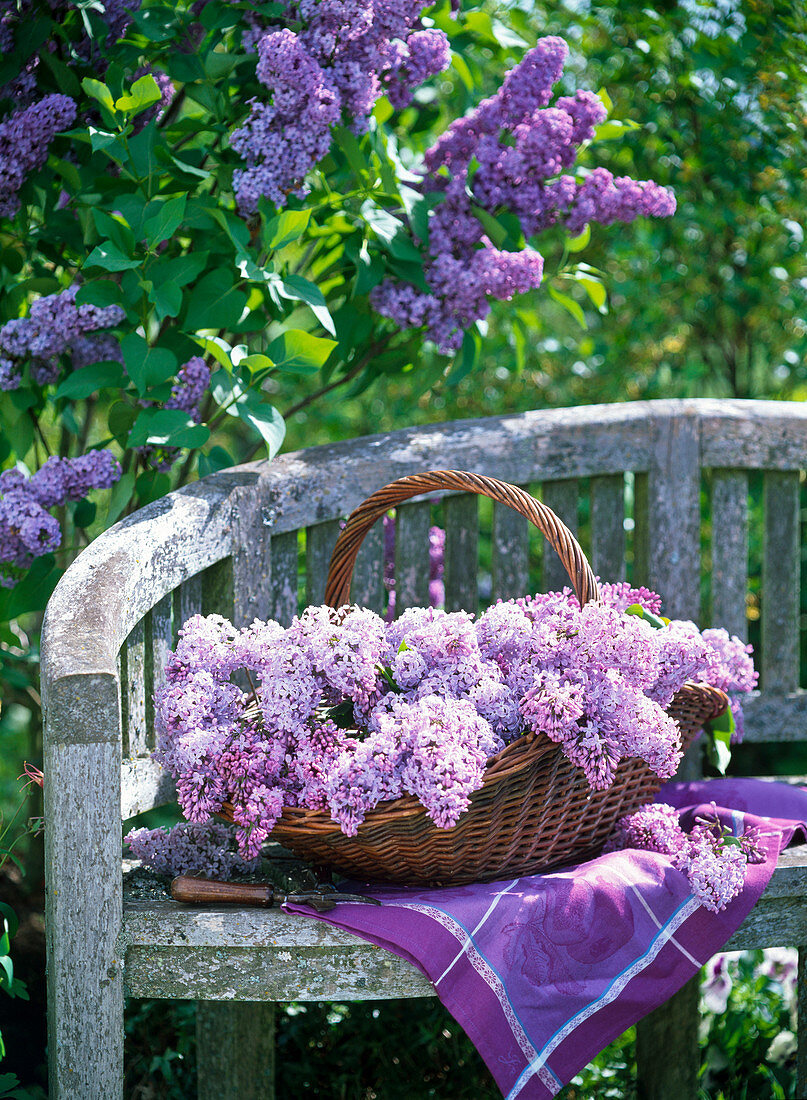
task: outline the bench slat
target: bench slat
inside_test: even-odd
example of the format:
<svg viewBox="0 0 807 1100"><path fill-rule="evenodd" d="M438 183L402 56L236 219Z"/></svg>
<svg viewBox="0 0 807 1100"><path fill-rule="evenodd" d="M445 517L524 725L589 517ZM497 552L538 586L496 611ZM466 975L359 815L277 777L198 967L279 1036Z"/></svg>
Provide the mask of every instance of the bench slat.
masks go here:
<svg viewBox="0 0 807 1100"><path fill-rule="evenodd" d="M270 618L287 627L298 612L298 533L294 531L272 537L270 549L271 561L271 601L268 612Z"/></svg>
<svg viewBox="0 0 807 1100"><path fill-rule="evenodd" d="M542 486L542 502L550 508L566 525L574 536L578 532L578 506L579 486L576 478L560 481L545 481ZM546 543L543 554L542 591L558 591L571 584L569 577L562 565L557 552Z"/></svg>
<svg viewBox="0 0 807 1100"><path fill-rule="evenodd" d="M384 535L383 524L379 520L367 534L359 550L354 569L351 587L351 600L358 605L374 611L379 614L383 614L386 606L386 594L383 571L383 553Z"/></svg>
<svg viewBox="0 0 807 1100"><path fill-rule="evenodd" d="M173 592L173 642L176 646L179 630L191 616L201 613L202 607L202 581L201 574L197 574L190 577Z"/></svg>
<svg viewBox="0 0 807 1100"><path fill-rule="evenodd" d="M617 582L625 579L625 552L624 499L625 487L623 474L593 478L590 485L591 521L591 563L593 571L605 582Z"/></svg>
<svg viewBox="0 0 807 1100"><path fill-rule="evenodd" d="M443 507L445 534L444 578L445 584L445 609L450 612L464 610L475 613L478 607L478 497L474 494L462 494L445 499Z"/></svg>
<svg viewBox="0 0 807 1100"><path fill-rule="evenodd" d="M147 689L146 716L149 733L148 740L150 749L155 748L153 693L163 686L168 658L172 648L172 636L173 630L172 613L173 609L171 595L167 594L151 611L150 644L147 648L146 683Z"/></svg>
<svg viewBox="0 0 807 1100"><path fill-rule="evenodd" d="M306 605L321 605L323 602L329 562L340 530L339 522L334 520L325 523L309 526L306 530Z"/></svg>
<svg viewBox="0 0 807 1100"><path fill-rule="evenodd" d="M528 520L504 504L493 502L492 552L492 600L509 599L526 595L529 590L529 525Z"/></svg>
<svg viewBox="0 0 807 1100"><path fill-rule="evenodd" d="M714 627L724 627L729 633L745 640L747 636L746 597L748 582L748 477L744 472L729 470L714 470L712 480L711 508L712 550L712 609L711 622Z"/></svg>
<svg viewBox="0 0 807 1100"><path fill-rule="evenodd" d="M404 503L396 509L395 564L396 618L408 607L426 607L429 603L429 567L428 546L431 510L429 502Z"/></svg>
<svg viewBox="0 0 807 1100"><path fill-rule="evenodd" d="M146 715L146 631L150 626L150 613L135 626L124 644L121 654L121 684L123 731L123 752L131 757L144 756L150 749Z"/></svg>
<svg viewBox="0 0 807 1100"><path fill-rule="evenodd" d="M780 472L767 471L763 478L764 521L761 614L761 652L760 685L763 690L792 691L798 687L800 562L799 535L799 473L794 471Z"/></svg>

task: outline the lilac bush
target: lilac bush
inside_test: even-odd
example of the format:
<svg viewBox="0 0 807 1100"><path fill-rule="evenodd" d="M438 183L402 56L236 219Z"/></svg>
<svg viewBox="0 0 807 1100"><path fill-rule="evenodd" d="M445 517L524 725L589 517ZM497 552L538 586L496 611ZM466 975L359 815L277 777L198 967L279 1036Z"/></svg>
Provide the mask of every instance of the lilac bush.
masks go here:
<svg viewBox="0 0 807 1100"><path fill-rule="evenodd" d="M418 798L437 827L450 829L468 807L471 794L482 786L488 760L520 735L544 735L561 745L566 756L583 770L592 789L608 788L622 759L640 757L663 779L674 775L682 754L679 729L664 709L687 679L708 673L713 652L698 632L655 629L642 618L619 609L643 596L651 608L659 606L656 595L624 585L604 585L604 603L578 607L565 592L497 603L477 618L467 613L413 608L388 623L364 608L309 607L285 629L271 621L239 630L221 616L195 616L185 624L155 702L159 760L176 779L179 802L187 819L202 824L228 801L233 807L238 847L245 859L254 858L286 806L327 811L346 835L354 835L368 812L384 801L410 794ZM688 853L690 876L711 883L708 835ZM243 691L233 678L239 670L251 687Z"/></svg>

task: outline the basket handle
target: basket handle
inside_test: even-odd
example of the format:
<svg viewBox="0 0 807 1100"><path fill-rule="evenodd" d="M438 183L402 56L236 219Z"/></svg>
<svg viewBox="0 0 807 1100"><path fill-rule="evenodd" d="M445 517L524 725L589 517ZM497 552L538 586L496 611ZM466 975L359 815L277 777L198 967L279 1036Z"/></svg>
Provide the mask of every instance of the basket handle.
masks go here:
<svg viewBox="0 0 807 1100"><path fill-rule="evenodd" d="M493 478L462 471L435 470L398 479L376 491L353 511L338 538L331 557L324 598L326 604L335 608L348 604L354 566L362 542L374 523L396 505L412 497L434 490L456 490L485 496L510 507L533 523L557 552L570 580L581 607L590 601L599 601L599 589L592 570L579 544L566 526L552 511L521 488Z"/></svg>

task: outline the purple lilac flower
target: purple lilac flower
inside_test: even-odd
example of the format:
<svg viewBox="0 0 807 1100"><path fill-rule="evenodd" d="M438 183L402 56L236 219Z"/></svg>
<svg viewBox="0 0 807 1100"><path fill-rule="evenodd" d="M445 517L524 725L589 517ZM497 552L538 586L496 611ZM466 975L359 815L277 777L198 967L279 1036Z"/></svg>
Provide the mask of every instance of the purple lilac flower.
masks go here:
<svg viewBox="0 0 807 1100"><path fill-rule="evenodd" d="M185 412L195 423L199 423L201 418L201 405L209 386L211 374L210 369L202 358L197 356L190 359L180 368L170 396L162 406L166 409L175 409ZM146 445L136 449L153 468L163 471L169 469L180 455L180 449L176 447ZM146 406L155 404L148 399L140 403Z"/></svg>
<svg viewBox="0 0 807 1100"><path fill-rule="evenodd" d="M679 730L659 700L680 687L695 667L706 669L706 642L689 623L659 629L606 603L579 607L568 590L542 597L497 603L479 617L432 608L408 610L389 624L362 608L309 608L287 628L258 621L241 631L219 616L189 619L167 665L166 683L156 698L158 758L176 778L179 801L188 819L202 823L228 800L232 804L240 852L254 857L286 805L329 811L345 832L353 835L373 806L408 793L418 798L439 827L451 828L483 781L487 759L525 730L554 739L595 789L609 785L622 758L640 757L663 778L675 772L681 753ZM711 823L700 822L681 857L705 903L719 904L737 878L738 858L730 854L719 878L723 839L710 840ZM621 585L605 587L611 605L642 601L657 608L653 593ZM652 816L631 823L637 835L650 829L653 844L671 827L669 813L656 828ZM7 494L18 492L24 476L8 470L0 485ZM242 669L255 691L244 692L231 677ZM753 856L752 838L742 838L738 849ZM742 653L743 684L752 683Z"/></svg>
<svg viewBox="0 0 807 1100"><path fill-rule="evenodd" d="M73 100L64 95L54 94L45 97L37 103L17 111L0 124L0 217L13 217L19 209L18 191L29 174L43 165L47 159L50 145L57 133L70 127L76 119L76 108Z"/></svg>
<svg viewBox="0 0 807 1100"><path fill-rule="evenodd" d="M609 850L633 848L658 852L671 858L673 865L687 876L693 894L704 907L714 912L721 911L742 890L747 864L763 858L752 838L741 838L739 843L728 835L728 830L721 828L716 818L699 820L688 834L681 828L676 809L666 804L659 803L642 806L638 811L619 820L607 846Z"/></svg>
<svg viewBox="0 0 807 1100"><path fill-rule="evenodd" d="M708 648L708 667L702 677L704 681L724 691L728 694L736 728L732 740L737 743L742 740L744 729L744 719L741 698L741 694L754 690L757 684L759 674L754 668L752 659L753 647L746 644L736 636L732 637L722 628L704 630L702 637Z"/></svg>
<svg viewBox="0 0 807 1100"><path fill-rule="evenodd" d="M286 27L259 36L259 23L250 18L243 38L246 49L258 48L257 76L270 93L267 101L252 100L250 117L231 135L231 147L244 158L247 166L234 172L234 185L240 211L245 215L255 214L260 197L266 197L277 206L284 206L290 196L304 197L306 175L330 149L332 127L343 120L358 133L366 131L373 106L386 89L394 105L403 106L411 98L411 89L447 66L451 57L445 33L417 26L426 0L297 0L288 5L288 15L301 25L297 33Z"/></svg>
<svg viewBox="0 0 807 1100"><path fill-rule="evenodd" d="M76 305L75 300L79 287L75 285L66 290L36 299L31 305L28 317L7 321L0 329L0 389L14 389L19 386L25 364L30 363L31 378L39 385L52 384L59 377L61 354L76 348L79 365L98 360L87 358L96 353L120 360L119 346L110 334L92 338L104 342L90 346L88 335L121 323L125 317L123 309L116 305L101 307L88 304Z"/></svg>
<svg viewBox="0 0 807 1100"><path fill-rule="evenodd" d="M631 221L639 215L661 217L673 214L676 203L670 191L650 181L635 181L597 168L579 179L563 172L574 164L579 146L594 137L595 127L607 116L600 99L588 90L560 98L550 107L553 86L560 77L569 50L560 38L546 36L506 76L499 91L449 128L425 154L424 189L443 196L430 217L428 254L424 270L428 292L389 278L374 289L370 298L375 309L403 328L425 327L427 335L446 355L459 347L468 328L488 314L491 299L506 300L540 285L543 269L542 255L528 247L512 253L493 248L474 209L481 207L494 216L505 211L516 216L527 239L562 219L570 233L578 234L588 222Z"/></svg>
<svg viewBox="0 0 807 1100"><path fill-rule="evenodd" d="M108 450L95 450L72 459L52 457L30 478L16 468L0 472L0 566L4 567L0 575L0 586L11 587L19 579L20 571L28 568L34 559L54 550L61 544L61 532L57 521L46 509L85 498L92 489L109 487L120 478L122 471L117 459Z"/></svg>
<svg viewBox="0 0 807 1100"><path fill-rule="evenodd" d="M174 876L185 874L201 874L211 878L228 879L234 874L250 873L258 869L259 859L245 861L235 848L235 831L221 822L210 821L206 823L180 823L169 829L158 828L154 829L142 828L130 831L124 839L133 856L157 872Z"/></svg>

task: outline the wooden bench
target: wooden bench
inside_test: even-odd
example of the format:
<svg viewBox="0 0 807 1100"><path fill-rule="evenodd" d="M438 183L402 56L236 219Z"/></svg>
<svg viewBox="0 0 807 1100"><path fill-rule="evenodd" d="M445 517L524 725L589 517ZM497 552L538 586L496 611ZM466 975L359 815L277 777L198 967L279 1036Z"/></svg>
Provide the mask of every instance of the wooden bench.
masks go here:
<svg viewBox="0 0 807 1100"><path fill-rule="evenodd" d="M746 705L746 741L777 742L806 738L807 695L799 689L800 471L807 466L807 406L785 403L693 400L637 403L538 412L407 430L316 448L218 473L150 505L100 536L67 571L48 605L42 641L42 685L45 725L49 1042L52 1100L112 1100L122 1094L124 996L198 999L200 1098L271 1097L273 1004L286 1001L399 998L432 992L415 968L381 949L312 921L274 911L182 908L175 903L124 899L121 870L121 820L174 799L171 783L149 756L154 744L151 696L181 623L195 611L220 611L241 625L268 616L287 623L303 603L321 603L327 564L342 518L376 488L395 477L432 468L470 469L541 490L543 499L580 533L595 570L606 580L629 576L663 593L666 613L746 634L749 530L761 547L761 691ZM481 588L486 599L522 594L530 589L530 535L522 518L496 505L488 514L473 495L445 497L440 521L446 532L446 608L477 608ZM682 1100L696 1095L697 991L694 982L639 1026L640 1092L646 1097ZM796 848L783 856L769 889L728 946L807 945L806 852ZM433 512L428 502L413 501L398 510L396 554L397 607L428 603L427 539ZM384 602L381 531L375 530L362 549L353 590L354 600L379 610ZM702 509L707 519L711 604L701 616ZM807 1003L799 1027L800 1095L807 1095ZM552 551L543 558L542 589L564 583ZM762 485L762 517L749 513L749 478ZM807 949L800 952L800 990L806 990Z"/></svg>

